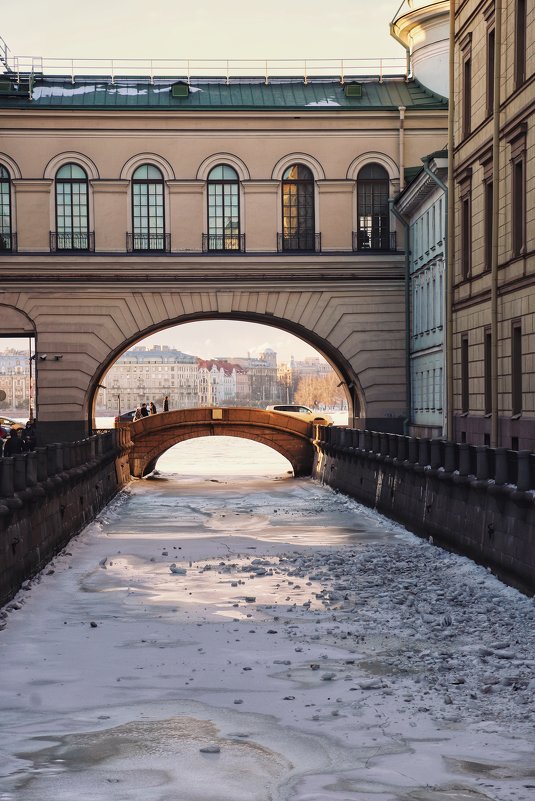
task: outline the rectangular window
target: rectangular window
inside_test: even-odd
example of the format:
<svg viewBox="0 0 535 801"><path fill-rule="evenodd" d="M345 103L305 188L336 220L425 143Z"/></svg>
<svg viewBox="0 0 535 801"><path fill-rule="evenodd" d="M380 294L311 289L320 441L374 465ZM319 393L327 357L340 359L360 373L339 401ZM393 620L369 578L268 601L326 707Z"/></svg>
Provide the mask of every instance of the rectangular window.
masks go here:
<svg viewBox="0 0 535 801"><path fill-rule="evenodd" d="M469 135L471 131L471 115L472 107L471 86L472 82L471 61L471 57L466 57L463 63L463 84L462 89L463 93L462 100L462 124L463 138Z"/></svg>
<svg viewBox="0 0 535 801"><path fill-rule="evenodd" d="M461 413L469 413L469 346L468 335L463 335L461 341Z"/></svg>
<svg viewBox="0 0 535 801"><path fill-rule="evenodd" d="M524 158L521 157L512 162L512 247L513 255L520 255L523 250L525 243L525 217L526 213L525 192L525 179Z"/></svg>
<svg viewBox="0 0 535 801"><path fill-rule="evenodd" d="M469 195L462 198L461 205L461 264L462 278L465 279L469 276L471 268L471 206L470 197Z"/></svg>
<svg viewBox="0 0 535 801"><path fill-rule="evenodd" d="M491 268L492 262L492 246L493 224L493 181L487 181L484 186L485 203L484 232L484 270L488 272Z"/></svg>
<svg viewBox="0 0 535 801"><path fill-rule="evenodd" d="M492 410L492 362L491 353L492 339L490 329L484 332L484 414L491 414Z"/></svg>
<svg viewBox="0 0 535 801"><path fill-rule="evenodd" d="M511 357L511 361L512 415L519 415L522 411L522 332L521 322L515 322L512 326Z"/></svg>
<svg viewBox="0 0 535 801"><path fill-rule="evenodd" d="M487 74L486 78L487 82L487 116L492 115L494 110L494 81L495 59L495 31L494 28L487 32Z"/></svg>
<svg viewBox="0 0 535 801"><path fill-rule="evenodd" d="M517 88L523 84L526 78L526 0L516 0L515 39L515 83Z"/></svg>

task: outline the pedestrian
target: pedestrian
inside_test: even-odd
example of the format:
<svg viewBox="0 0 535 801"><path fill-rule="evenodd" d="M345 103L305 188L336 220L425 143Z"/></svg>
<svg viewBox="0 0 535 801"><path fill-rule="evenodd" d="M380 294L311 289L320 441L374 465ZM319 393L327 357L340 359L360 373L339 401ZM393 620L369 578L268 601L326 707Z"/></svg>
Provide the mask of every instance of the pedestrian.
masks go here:
<svg viewBox="0 0 535 801"><path fill-rule="evenodd" d="M3 456L6 457L10 457L16 454L19 454L23 452L23 443L18 430L12 428L8 437L4 445Z"/></svg>
<svg viewBox="0 0 535 801"><path fill-rule="evenodd" d="M142 414L141 408L142 407L138 406L135 411L133 418L133 422L134 422L141 419L143 415Z"/></svg>
<svg viewBox="0 0 535 801"><path fill-rule="evenodd" d="M166 395L164 399L163 408L164 413L169 411L169 397Z"/></svg>
<svg viewBox="0 0 535 801"><path fill-rule="evenodd" d="M27 421L25 428L23 431L22 435L23 451L31 451L35 450L36 444L36 438L35 423L32 421Z"/></svg>
<svg viewBox="0 0 535 801"><path fill-rule="evenodd" d="M140 411L141 415L141 417L144 417L149 416L149 411L147 407L147 403L142 403Z"/></svg>
<svg viewBox="0 0 535 801"><path fill-rule="evenodd" d="M158 413L155 405L154 402L150 402L150 415Z"/></svg>

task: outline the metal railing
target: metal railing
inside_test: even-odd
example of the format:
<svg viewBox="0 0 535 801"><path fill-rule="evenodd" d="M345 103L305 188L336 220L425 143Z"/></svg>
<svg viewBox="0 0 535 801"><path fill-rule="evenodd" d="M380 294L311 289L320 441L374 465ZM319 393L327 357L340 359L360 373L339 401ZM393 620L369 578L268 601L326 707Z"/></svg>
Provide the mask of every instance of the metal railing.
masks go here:
<svg viewBox="0 0 535 801"><path fill-rule="evenodd" d="M406 58L294 59L109 59L104 58L88 59L60 57L56 58L26 55L12 55L6 45L1 54L7 71L18 77L27 74L55 76L68 76L74 84L77 77L99 76L114 83L119 77L148 79L152 82L155 78L172 76L189 82L194 78L218 78L226 83L243 78L257 78L266 83L285 77L298 77L305 83L318 78L334 77L341 82L365 76L376 76L381 81L386 77L408 77Z"/></svg>
<svg viewBox="0 0 535 801"><path fill-rule="evenodd" d="M0 252L17 252L17 233L0 233Z"/></svg>
<svg viewBox="0 0 535 801"><path fill-rule="evenodd" d="M170 233L160 234L138 234L126 233L126 249L128 253L137 252L145 253L150 252L160 252L169 253L171 250L171 237Z"/></svg>
<svg viewBox="0 0 535 801"><path fill-rule="evenodd" d="M229 234L202 234L202 252L214 251L225 252L245 252L245 234L239 234L235 235Z"/></svg>
<svg viewBox="0 0 535 801"><path fill-rule="evenodd" d="M289 235L277 233L277 252L321 252L321 233L308 233Z"/></svg>
<svg viewBox="0 0 535 801"><path fill-rule="evenodd" d="M94 232L74 233L66 233L50 232L50 252L59 252L63 251L70 252L82 251L87 252L93 252L95 248L95 239Z"/></svg>
<svg viewBox="0 0 535 801"><path fill-rule="evenodd" d="M317 442L328 451L359 455L393 461L406 467L424 470L431 470L460 479L492 483L499 487L512 486L522 491L535 490L535 454L527 450L516 451L504 448L494 448L447 441L440 439L429 439L365 430L320 426L317 430Z"/></svg>
<svg viewBox="0 0 535 801"><path fill-rule="evenodd" d="M371 251L390 252L395 252L397 249L397 239L395 231L379 234L372 234L366 229L360 229L352 234L353 247L353 251L362 251L367 252Z"/></svg>

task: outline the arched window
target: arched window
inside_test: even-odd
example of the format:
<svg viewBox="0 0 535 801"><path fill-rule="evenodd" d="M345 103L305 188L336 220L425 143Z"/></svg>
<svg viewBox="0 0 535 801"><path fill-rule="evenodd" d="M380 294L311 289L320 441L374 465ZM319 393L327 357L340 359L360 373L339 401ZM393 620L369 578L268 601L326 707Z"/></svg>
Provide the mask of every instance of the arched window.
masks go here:
<svg viewBox="0 0 535 801"><path fill-rule="evenodd" d="M164 198L164 184L163 175L157 167L149 164L145 164L137 168L133 174L132 185L133 233L131 248L135 251L169 251L169 243L165 231Z"/></svg>
<svg viewBox="0 0 535 801"><path fill-rule="evenodd" d="M12 229L11 198L11 182L10 175L5 167L0 166L0 251L7 251L15 250Z"/></svg>
<svg viewBox="0 0 535 801"><path fill-rule="evenodd" d="M88 250L92 249L90 240L88 206L88 179L85 170L78 165L70 163L61 167L56 174L55 186L56 210L56 232L52 235L51 250Z"/></svg>
<svg viewBox="0 0 535 801"><path fill-rule="evenodd" d="M211 170L208 176L208 234L203 249L219 251L234 250L243 250L240 232L239 183L238 173L231 167L227 165L218 165Z"/></svg>
<svg viewBox="0 0 535 801"><path fill-rule="evenodd" d="M297 250L304 251L320 249L316 242L314 202L314 180L311 170L303 164L293 164L284 171L282 181L282 245L279 249L292 251Z"/></svg>
<svg viewBox="0 0 535 801"><path fill-rule="evenodd" d="M357 178L357 212L358 216L357 243L357 250L391 250L389 219L389 177L387 172L380 164L372 163L363 167L359 172Z"/></svg>

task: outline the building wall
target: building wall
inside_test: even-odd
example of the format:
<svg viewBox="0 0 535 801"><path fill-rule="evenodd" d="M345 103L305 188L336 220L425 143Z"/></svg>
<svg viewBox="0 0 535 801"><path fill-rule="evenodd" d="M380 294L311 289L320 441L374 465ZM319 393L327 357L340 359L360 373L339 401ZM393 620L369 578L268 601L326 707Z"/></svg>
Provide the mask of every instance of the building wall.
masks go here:
<svg viewBox="0 0 535 801"><path fill-rule="evenodd" d="M454 168L455 185L454 366L454 434L456 438L477 444L489 442L492 421L485 411L485 371L484 346L485 330L491 326L491 278L488 251L485 247L485 231L489 215L485 197L487 180L499 181L498 306L498 392L499 444L507 447L535 449L535 413L533 392L535 388L535 203L535 129L533 107L535 96L535 9L527 2L525 80L515 81L516 45L516 0L503 3L500 126L500 156L499 175L492 162L492 114L488 111L489 59L488 35L494 23L492 4L471 0L458 5L455 23L456 102L454 123L455 141ZM514 247L515 201L513 194L513 160L523 158L525 182L523 219L524 243L517 253ZM521 326L521 410L513 409L512 331L515 323ZM467 80L463 81L466 59L471 59L471 122L469 132L463 124ZM463 246L462 199L470 201L470 244ZM468 396L468 409L464 409L461 356L463 336L468 339L468 379L465 371L464 391ZM471 259L468 274L463 274L463 254L467 250Z"/></svg>

